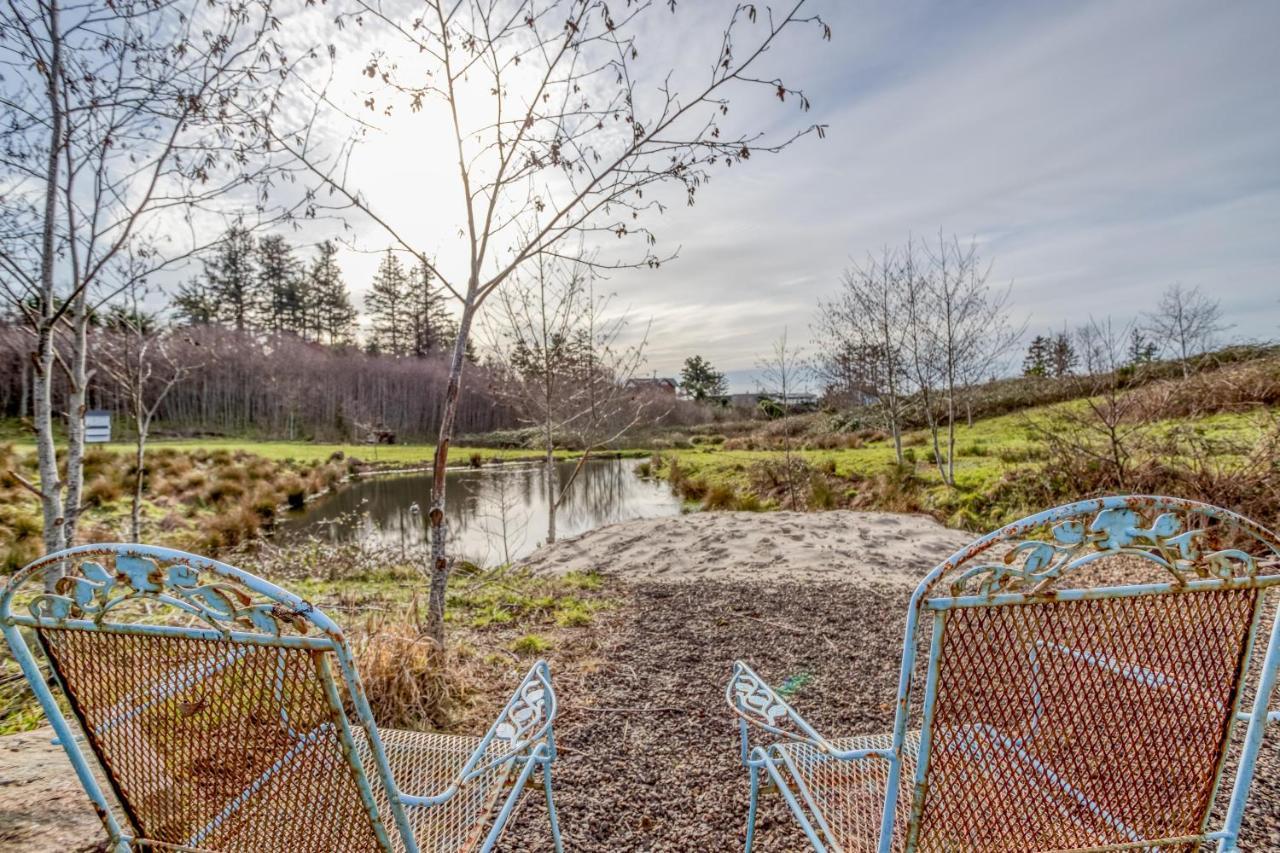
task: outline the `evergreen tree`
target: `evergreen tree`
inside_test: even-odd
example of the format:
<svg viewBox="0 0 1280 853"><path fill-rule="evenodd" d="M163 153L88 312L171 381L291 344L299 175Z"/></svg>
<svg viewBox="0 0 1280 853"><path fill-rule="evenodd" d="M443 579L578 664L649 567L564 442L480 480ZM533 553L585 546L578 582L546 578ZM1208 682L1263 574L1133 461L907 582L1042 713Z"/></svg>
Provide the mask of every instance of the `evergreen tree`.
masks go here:
<svg viewBox="0 0 1280 853"><path fill-rule="evenodd" d="M433 285L434 277L425 264L418 264L411 269L408 275L410 313L409 320L413 354L421 359L430 355L446 353L451 349L457 333L457 326L447 307L447 295L443 287Z"/></svg>
<svg viewBox="0 0 1280 853"><path fill-rule="evenodd" d="M324 342L331 346L349 345L353 340L357 315L336 260L337 246L331 241L326 240L319 244L317 257L313 261L307 275L307 326L313 340Z"/></svg>
<svg viewBox="0 0 1280 853"><path fill-rule="evenodd" d="M703 401L709 398L717 398L726 395L728 386L725 375L717 370L706 360L698 354L687 358L681 371L680 388L685 395L697 401Z"/></svg>
<svg viewBox="0 0 1280 853"><path fill-rule="evenodd" d="M289 243L281 235L267 235L259 241L256 251L258 295L258 325L273 332L291 332L301 336L305 334L305 283L301 275L300 266Z"/></svg>
<svg viewBox="0 0 1280 853"><path fill-rule="evenodd" d="M1158 345L1139 328L1135 326L1132 330L1128 355L1130 365L1135 366L1149 364L1154 361L1158 352Z"/></svg>
<svg viewBox="0 0 1280 853"><path fill-rule="evenodd" d="M218 322L220 305L214 293L206 283L198 278L194 278L180 286L172 301L171 307L178 322L187 325L209 325Z"/></svg>
<svg viewBox="0 0 1280 853"><path fill-rule="evenodd" d="M1055 378L1063 378L1073 373L1079 363L1079 359L1070 336L1067 332L1063 331L1054 336L1050 350L1050 361L1049 365Z"/></svg>
<svg viewBox="0 0 1280 853"><path fill-rule="evenodd" d="M1031 340L1023 365L1024 375L1034 377L1047 377L1050 372L1052 341L1048 336L1038 335Z"/></svg>
<svg viewBox="0 0 1280 853"><path fill-rule="evenodd" d="M412 337L409 280L402 264L389 248L376 271L369 293L365 297L365 307L369 314L371 326L370 339L370 351L389 355L402 356L412 351Z"/></svg>
<svg viewBox="0 0 1280 853"><path fill-rule="evenodd" d="M229 230L211 258L204 262L205 289L217 309L215 318L241 332L251 326L254 320L257 291L256 285L255 240L248 230L236 224Z"/></svg>

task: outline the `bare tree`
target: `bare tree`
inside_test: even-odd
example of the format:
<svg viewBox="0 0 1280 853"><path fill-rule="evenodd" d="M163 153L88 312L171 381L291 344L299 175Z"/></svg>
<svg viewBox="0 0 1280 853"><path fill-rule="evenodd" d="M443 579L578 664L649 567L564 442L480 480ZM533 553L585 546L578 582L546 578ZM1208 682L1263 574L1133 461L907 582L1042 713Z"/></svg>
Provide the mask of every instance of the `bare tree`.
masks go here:
<svg viewBox="0 0 1280 853"><path fill-rule="evenodd" d="M494 390L513 407L524 422L538 428L537 444L544 453L544 474L548 505L547 542L555 542L557 513L579 473L594 452L621 438L642 417L647 401L633 394L627 386L643 363L644 337L630 346L621 341L630 326L627 314L608 316L610 296L597 296L593 287L594 275L590 263L584 258L562 259L538 254L528 275L519 275L497 295L497 315L488 322L487 336L501 364ZM555 450L566 445L581 452L575 467L563 483L559 482Z"/></svg>
<svg viewBox="0 0 1280 853"><path fill-rule="evenodd" d="M937 282L933 277L928 257L921 255L913 238L909 237L899 256L899 280L904 302L905 342L906 362L931 439L933 461L943 481L948 483L947 464L941 449L940 428L943 412L939 410L939 387L945 388L947 372L946 349Z"/></svg>
<svg viewBox="0 0 1280 853"><path fill-rule="evenodd" d="M819 362L820 373L828 380L868 382L874 390L894 440L898 461L902 461L901 432L910 397L917 404L932 438L934 463L944 483L954 486L956 429L960 406L965 405L965 417L971 419L971 388L996 370L999 360L1023 332L1008 320L1009 289L994 291L988 286L991 264L982 262L975 242L963 246L955 236L948 238L939 232L936 247L922 250L912 237L898 250L884 249L879 257L845 270L840 293L832 300L819 300L818 338L825 353Z"/></svg>
<svg viewBox="0 0 1280 853"><path fill-rule="evenodd" d="M931 274L925 279L935 314L931 321L933 329L929 334L937 343L936 352L941 361L941 376L945 399L947 446L945 470L940 466L944 482L954 487L957 403L977 381L989 374L1002 354L1021 337L1023 329L1010 324L1007 308L1010 289L994 292L987 285L991 267L982 263L975 242L963 247L957 238L945 239L940 231L936 252L931 253ZM935 454L938 446L936 421L932 421Z"/></svg>
<svg viewBox="0 0 1280 853"><path fill-rule="evenodd" d="M802 135L824 130L817 124L773 138L729 123L730 95L744 89L761 89L808 109L806 96L761 68L785 30L810 23L827 39L831 30L815 15L802 15L804 0L792 2L776 14L769 6L737 5L710 53L707 72L682 95L674 82L694 74L693 66L654 76L640 72L639 24L674 3L609 4L602 0L460 0L427 0L410 13L375 0L352 0L351 8L336 15L338 26L367 27L365 38L378 44L363 71L373 85L363 99L369 115L349 145L330 148L307 132L319 110L343 111L342 105L322 94L303 130L290 126L290 112L272 117L273 136L333 198L355 207L381 226L462 304L437 448L430 508L433 560L428 619L430 636L442 645L445 594L450 570L445 513L445 472L468 340L478 308L521 267L539 255L560 256L566 237L596 243L605 237L638 238L644 246L633 255L595 262L601 266L658 266L664 258L653 250L655 238L641 216L663 209L663 187L671 187L691 203L716 167L741 163L761 152L780 150ZM391 221L382 200L369 198L348 180L347 166L360 139L388 109L434 110L439 120L431 124L456 156L457 179L450 196L434 185L423 190L439 205L452 199L466 258L458 268L446 269L401 226ZM636 81L659 80L655 92Z"/></svg>
<svg viewBox="0 0 1280 853"><path fill-rule="evenodd" d="M824 353L817 365L818 374L830 383L847 388L864 387L874 398L892 438L898 463L903 463L901 435L906 408L904 349L905 328L903 303L895 255L885 246L879 259L869 255L863 264L851 264L842 275L840 293L828 300L819 300L819 311L814 331Z"/></svg>
<svg viewBox="0 0 1280 853"><path fill-rule="evenodd" d="M109 333L104 344L99 347L100 365L104 373L124 397L135 432L135 476L130 519L130 542L141 542L142 503L145 479L145 452L151 428L157 412L172 389L200 365L189 360L180 360L170 346L174 331L162 328L157 318L142 311L140 296L143 286L135 280L126 292L123 301L113 306L108 319Z"/></svg>
<svg viewBox="0 0 1280 853"><path fill-rule="evenodd" d="M122 254L130 251L154 272L178 262L203 246L197 217L227 193L264 185L272 166L248 156L262 140L261 118L288 63L268 34L277 25L268 0L176 0L162 4L32 1L9 5L0 21L0 103L6 116L0 135L0 290L21 312L32 337L33 405L40 482L24 484L42 501L45 549L53 551L73 541L81 505L85 396L92 374L88 353L90 317L123 286L111 271ZM53 391L56 370L63 373L68 389L64 407L67 425L66 480L61 477L53 429L59 410ZM257 202L265 212L269 202L260 195Z"/></svg>
<svg viewBox="0 0 1280 853"><path fill-rule="evenodd" d="M1165 290L1155 310L1145 315L1146 329L1162 347L1172 348L1181 363L1184 377L1191 374L1190 357L1207 351L1213 344L1218 334L1230 327L1222 321L1220 302L1204 295L1198 287L1186 288L1176 282Z"/></svg>
<svg viewBox="0 0 1280 853"><path fill-rule="evenodd" d="M756 367L760 375L761 392L765 396L778 400L781 404L781 417L783 421L783 441L785 474L789 500L792 508L798 508L791 431L791 417L794 397L806 383L809 375L809 367L802 349L791 344L788 339L788 333L785 327L782 333L772 344L771 350L757 361Z"/></svg>

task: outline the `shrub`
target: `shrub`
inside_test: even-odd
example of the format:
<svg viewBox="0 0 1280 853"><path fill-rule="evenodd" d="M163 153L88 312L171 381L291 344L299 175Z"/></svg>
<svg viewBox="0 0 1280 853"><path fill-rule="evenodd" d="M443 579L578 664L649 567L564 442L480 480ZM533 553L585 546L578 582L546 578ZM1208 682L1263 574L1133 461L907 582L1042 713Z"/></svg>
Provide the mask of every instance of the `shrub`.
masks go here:
<svg viewBox="0 0 1280 853"><path fill-rule="evenodd" d="M722 483L718 483L708 488L704 501L704 509L711 510L724 510L734 508L738 503L736 494L730 486Z"/></svg>
<svg viewBox="0 0 1280 853"><path fill-rule="evenodd" d="M87 482L84 489L84 496L85 502L93 506L100 506L120 498L123 493L123 486L117 479L106 474L102 474L95 477Z"/></svg>
<svg viewBox="0 0 1280 853"><path fill-rule="evenodd" d="M300 478L296 476L291 476L285 480L282 486L288 506L293 509L300 509L304 507L307 499L307 490L306 486Z"/></svg>
<svg viewBox="0 0 1280 853"><path fill-rule="evenodd" d="M210 505L219 506L234 501L243 497L246 492L245 485L238 479L232 479L220 478L211 485L206 493L206 500Z"/></svg>
<svg viewBox="0 0 1280 853"><path fill-rule="evenodd" d="M808 502L810 509L833 509L839 501L837 495L828 479L820 473L814 471L810 478Z"/></svg>
<svg viewBox="0 0 1280 853"><path fill-rule="evenodd" d="M357 667L374 715L382 726L404 728L428 727L443 728L453 723L454 695L466 692L454 667L447 666L434 643L407 622L371 622L356 637L353 643Z"/></svg>
<svg viewBox="0 0 1280 853"><path fill-rule="evenodd" d="M679 492L685 498L691 500L700 500L706 496L709 487L705 480L700 477L693 478L685 478L680 481Z"/></svg>
<svg viewBox="0 0 1280 853"><path fill-rule="evenodd" d="M278 502L275 495L269 492L264 493L260 493L254 497L251 503L251 508L261 521L269 526L274 521L278 506Z"/></svg>

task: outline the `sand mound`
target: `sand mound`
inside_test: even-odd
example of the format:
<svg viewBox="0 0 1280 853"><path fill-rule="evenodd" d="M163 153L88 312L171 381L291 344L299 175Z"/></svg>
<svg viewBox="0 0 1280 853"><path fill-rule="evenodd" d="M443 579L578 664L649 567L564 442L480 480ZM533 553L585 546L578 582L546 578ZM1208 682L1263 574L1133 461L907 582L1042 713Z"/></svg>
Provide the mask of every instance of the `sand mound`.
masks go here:
<svg viewBox="0 0 1280 853"><path fill-rule="evenodd" d="M596 569L631 580L731 580L880 581L911 587L933 566L975 538L973 534L946 528L927 516L876 512L834 511L815 513L781 512L708 512L614 524L541 548L523 562L532 570L558 573Z"/></svg>

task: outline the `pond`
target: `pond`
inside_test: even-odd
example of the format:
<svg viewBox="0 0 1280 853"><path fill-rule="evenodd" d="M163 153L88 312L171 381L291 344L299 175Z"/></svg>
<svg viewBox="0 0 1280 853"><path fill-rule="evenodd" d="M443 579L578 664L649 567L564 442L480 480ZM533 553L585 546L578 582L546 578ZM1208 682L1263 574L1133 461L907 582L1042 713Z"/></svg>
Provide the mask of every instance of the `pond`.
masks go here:
<svg viewBox="0 0 1280 853"><path fill-rule="evenodd" d="M541 465L512 463L448 471L446 511L454 553L482 565L505 562L527 556L546 540L549 504ZM337 542L356 541L406 548L430 541L425 509L429 504L433 477L429 472L368 477L354 482L292 514L284 523L279 534L288 538L307 534ZM665 482L636 476L634 459L599 459L586 462L557 513L557 538L567 538L616 521L678 515L682 504ZM558 475L563 483L572 473L575 462L560 462Z"/></svg>

